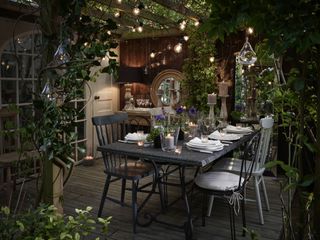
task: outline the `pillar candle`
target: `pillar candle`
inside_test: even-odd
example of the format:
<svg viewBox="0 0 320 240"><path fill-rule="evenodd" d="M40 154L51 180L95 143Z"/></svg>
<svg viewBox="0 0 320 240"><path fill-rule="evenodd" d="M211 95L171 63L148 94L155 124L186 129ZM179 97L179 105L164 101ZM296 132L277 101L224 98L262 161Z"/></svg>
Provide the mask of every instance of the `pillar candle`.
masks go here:
<svg viewBox="0 0 320 240"><path fill-rule="evenodd" d="M217 95L214 93L210 94L208 94L208 104L216 104L217 99Z"/></svg>
<svg viewBox="0 0 320 240"><path fill-rule="evenodd" d="M174 137L169 134L165 137L165 146L169 149L174 149Z"/></svg>
<svg viewBox="0 0 320 240"><path fill-rule="evenodd" d="M219 96L227 96L228 94L228 83L223 81L219 83Z"/></svg>

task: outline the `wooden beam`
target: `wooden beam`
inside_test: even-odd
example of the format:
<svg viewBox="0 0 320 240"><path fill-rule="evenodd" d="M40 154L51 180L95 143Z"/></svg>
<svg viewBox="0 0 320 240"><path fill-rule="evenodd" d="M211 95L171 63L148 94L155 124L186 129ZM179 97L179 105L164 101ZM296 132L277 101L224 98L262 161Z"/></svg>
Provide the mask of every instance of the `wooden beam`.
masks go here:
<svg viewBox="0 0 320 240"><path fill-rule="evenodd" d="M171 0L152 0L152 1L157 3L163 6L176 12L186 16L194 20L199 20L202 18L198 14L187 8L183 5L183 2L182 2L178 4L179 1L172 2L174 1Z"/></svg>
<svg viewBox="0 0 320 240"><path fill-rule="evenodd" d="M154 14L146 9L141 10L139 16L135 16L132 12L133 7L128 4L123 2L120 4L115 0L96 0L97 3L103 4L109 7L117 9L137 18L143 18L149 20L153 22L158 23L161 25L172 27L176 26L176 23L173 21L160 15L158 15Z"/></svg>
<svg viewBox="0 0 320 240"><path fill-rule="evenodd" d="M131 30L130 27L137 26L137 22L134 19L124 16L117 18L113 15L109 13L96 9L87 9L85 13L86 14L92 17L97 17L95 18L106 20L110 18L118 24L120 24L120 28L118 25L118 30L115 32L121 34L128 32L132 31ZM145 31L152 31L155 29L154 28L150 26L145 24L143 27Z"/></svg>
<svg viewBox="0 0 320 240"><path fill-rule="evenodd" d="M174 36L180 36L182 33L178 29L174 28L170 28L170 29L161 30L145 31L141 33L127 32L122 34L121 39L122 40L132 39L149 38L161 37Z"/></svg>

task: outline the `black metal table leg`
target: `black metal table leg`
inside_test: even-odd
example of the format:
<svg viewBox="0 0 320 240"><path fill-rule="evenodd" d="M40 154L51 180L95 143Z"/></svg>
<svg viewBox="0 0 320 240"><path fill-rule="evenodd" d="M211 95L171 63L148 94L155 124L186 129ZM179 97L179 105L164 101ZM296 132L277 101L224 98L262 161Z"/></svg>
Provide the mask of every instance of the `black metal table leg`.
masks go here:
<svg viewBox="0 0 320 240"><path fill-rule="evenodd" d="M191 210L189 204L186 188L185 179L185 166L182 166L181 169L181 188L182 194L185 204L185 206L187 214L187 220L184 225L185 237L186 240L191 240L193 236L193 230L192 215Z"/></svg>

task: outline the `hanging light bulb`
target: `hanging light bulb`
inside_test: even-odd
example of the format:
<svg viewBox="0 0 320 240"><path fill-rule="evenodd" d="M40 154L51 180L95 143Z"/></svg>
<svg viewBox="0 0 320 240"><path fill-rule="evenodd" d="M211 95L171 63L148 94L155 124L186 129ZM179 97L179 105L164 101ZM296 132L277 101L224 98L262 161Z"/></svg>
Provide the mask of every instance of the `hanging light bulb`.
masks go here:
<svg viewBox="0 0 320 240"><path fill-rule="evenodd" d="M114 17L119 18L121 14L120 11L116 11L114 14Z"/></svg>
<svg viewBox="0 0 320 240"><path fill-rule="evenodd" d="M246 41L243 46L241 50L240 49L239 58L239 62L244 65L250 65L255 63L257 59L256 53L254 51L251 45L248 40L248 37L246 37Z"/></svg>
<svg viewBox="0 0 320 240"><path fill-rule="evenodd" d="M133 10L133 14L137 16L138 15L140 14L140 9L138 7L134 7Z"/></svg>
<svg viewBox="0 0 320 240"><path fill-rule="evenodd" d="M186 22L187 24L186 20L181 20L179 24L180 31L181 29L182 31L185 30L186 26Z"/></svg>
<svg viewBox="0 0 320 240"><path fill-rule="evenodd" d="M187 41L189 40L189 36L188 35L184 35L183 37L184 41L188 42Z"/></svg>
<svg viewBox="0 0 320 240"><path fill-rule="evenodd" d="M210 62L213 63L215 59L212 55L209 59Z"/></svg>
<svg viewBox="0 0 320 240"><path fill-rule="evenodd" d="M250 27L247 29L247 33L251 35L251 33L252 35L254 31L252 27Z"/></svg>
<svg viewBox="0 0 320 240"><path fill-rule="evenodd" d="M150 58L155 58L156 54L154 50L152 50L150 54Z"/></svg>
<svg viewBox="0 0 320 240"><path fill-rule="evenodd" d="M200 23L197 19L194 23L194 26L198 27L200 24Z"/></svg>
<svg viewBox="0 0 320 240"><path fill-rule="evenodd" d="M108 30L107 33L109 35L111 35L112 34L110 30Z"/></svg>
<svg viewBox="0 0 320 240"><path fill-rule="evenodd" d="M177 43L174 47L174 52L179 53L182 51L182 43L181 42Z"/></svg>
<svg viewBox="0 0 320 240"><path fill-rule="evenodd" d="M117 0L117 3L121 4L122 2L122 0Z"/></svg>
<svg viewBox="0 0 320 240"><path fill-rule="evenodd" d="M143 30L143 24L144 23L140 22L138 28L137 26L137 30L140 34Z"/></svg>
<svg viewBox="0 0 320 240"><path fill-rule="evenodd" d="M70 56L67 51L64 45L64 44L61 43L58 47L55 53L54 54L53 60L55 63L55 64L59 65L64 64L70 61Z"/></svg>
<svg viewBox="0 0 320 240"><path fill-rule="evenodd" d="M132 32L136 32L136 27L134 25L132 28Z"/></svg>

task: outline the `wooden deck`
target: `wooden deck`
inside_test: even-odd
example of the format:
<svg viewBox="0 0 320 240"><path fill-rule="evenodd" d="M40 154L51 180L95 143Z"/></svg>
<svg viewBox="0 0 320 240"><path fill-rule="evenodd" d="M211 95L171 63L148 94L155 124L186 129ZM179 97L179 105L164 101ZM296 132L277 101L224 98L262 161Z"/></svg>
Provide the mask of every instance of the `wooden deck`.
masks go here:
<svg viewBox="0 0 320 240"><path fill-rule="evenodd" d="M96 214L98 209L105 179L102 160L95 160L95 166L77 166L73 175L65 188L64 195L64 209L66 214L73 214L75 208L84 208L92 205L94 214ZM162 239L179 240L184 239L184 234L182 230L157 223L153 223L150 227L138 227L136 235L132 234L132 213L130 208L121 206L107 200L103 213L103 217L112 216L108 240L124 240L128 239L143 240L164 240ZM279 184L276 178L266 177L266 182L269 198L271 210L269 212L264 211L265 222L264 226L259 224L258 214L255 202L247 202L247 228L258 233L261 239L278 239L282 228L281 212L281 208L279 196ZM211 218L207 218L205 227L202 227L200 218L194 222L195 228L194 230L196 239L202 240L221 239L230 239L229 216L228 207L222 199L215 199ZM165 215L161 215L159 219L175 223L182 223L184 219L184 205L183 201L179 201L176 205L172 206ZM192 204L193 215L197 216L201 216L201 195L198 191L194 191L192 199ZM149 201L144 210L147 212L155 212L160 210L159 195L155 194ZM120 197L120 181L114 183L110 185L109 193L113 196ZM236 226L238 239L249 239L248 234L246 238L241 237L241 215L236 217ZM169 190L169 197L175 197L179 196L179 189L172 187ZM253 186L249 185L248 194L249 198L254 196ZM127 191L126 198L126 202L130 205L131 197L131 193ZM146 195L139 193L137 198L140 200ZM179 179L174 176L170 179L173 181Z"/></svg>

